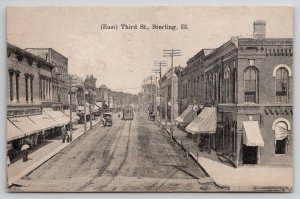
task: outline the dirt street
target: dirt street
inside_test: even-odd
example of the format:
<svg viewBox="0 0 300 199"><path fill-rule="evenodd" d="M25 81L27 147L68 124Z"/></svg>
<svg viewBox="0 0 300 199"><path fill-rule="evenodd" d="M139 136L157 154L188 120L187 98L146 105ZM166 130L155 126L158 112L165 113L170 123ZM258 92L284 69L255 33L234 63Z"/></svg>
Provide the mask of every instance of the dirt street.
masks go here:
<svg viewBox="0 0 300 199"><path fill-rule="evenodd" d="M181 147L171 140L168 134L163 130L153 121L149 121L147 115L142 113L137 113L133 121L123 121L114 114L112 127L103 127L99 125L85 135L81 137L29 175L24 178L31 183L26 187L12 187L9 191L42 192L119 192L182 192L223 191L212 183L207 183L201 184L198 179L205 178L205 174L191 158L187 157Z"/></svg>

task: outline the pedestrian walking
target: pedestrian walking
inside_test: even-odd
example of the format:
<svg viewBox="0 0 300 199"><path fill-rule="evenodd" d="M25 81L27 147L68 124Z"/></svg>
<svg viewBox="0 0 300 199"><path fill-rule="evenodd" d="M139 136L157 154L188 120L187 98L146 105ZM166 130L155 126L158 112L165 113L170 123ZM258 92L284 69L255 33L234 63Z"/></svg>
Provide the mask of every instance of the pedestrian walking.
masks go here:
<svg viewBox="0 0 300 199"><path fill-rule="evenodd" d="M65 143L66 135L66 133L65 128L62 128L62 143Z"/></svg>
<svg viewBox="0 0 300 199"><path fill-rule="evenodd" d="M67 135L66 138L68 144L70 141L70 137L69 132L67 132Z"/></svg>
<svg viewBox="0 0 300 199"><path fill-rule="evenodd" d="M9 154L9 150L7 150L7 168L11 163Z"/></svg>
<svg viewBox="0 0 300 199"><path fill-rule="evenodd" d="M23 160L23 162L26 162L28 159L28 153L29 145L28 144L24 144L21 149Z"/></svg>

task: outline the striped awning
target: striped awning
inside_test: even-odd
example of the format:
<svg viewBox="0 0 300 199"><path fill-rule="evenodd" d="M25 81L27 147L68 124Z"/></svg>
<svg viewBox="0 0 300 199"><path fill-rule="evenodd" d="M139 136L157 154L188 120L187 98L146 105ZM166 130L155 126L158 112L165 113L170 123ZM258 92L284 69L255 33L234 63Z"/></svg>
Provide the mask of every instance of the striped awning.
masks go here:
<svg viewBox="0 0 300 199"><path fill-rule="evenodd" d="M216 108L214 107L205 107L199 115L186 127L186 131L193 134L209 133L211 134L216 133L217 121Z"/></svg>
<svg viewBox="0 0 300 199"><path fill-rule="evenodd" d="M178 117L177 117L175 121L179 123L180 124L188 124L192 121L197 117L197 113L193 110L193 105L189 105L182 114Z"/></svg>
<svg viewBox="0 0 300 199"><path fill-rule="evenodd" d="M60 126L60 123L57 122L48 115L45 113L42 114L29 116L28 116L34 123L42 129L45 130L50 129L55 127Z"/></svg>
<svg viewBox="0 0 300 199"><path fill-rule="evenodd" d="M264 142L261 134L259 125L258 121L243 121L243 125L244 129L243 134L243 144L247 146L264 146Z"/></svg>
<svg viewBox="0 0 300 199"><path fill-rule="evenodd" d="M45 113L53 119L58 123L61 125L65 125L69 123L70 121L68 116L66 115L61 111L55 111L51 108L44 108L43 110L43 114Z"/></svg>
<svg viewBox="0 0 300 199"><path fill-rule="evenodd" d="M18 128L14 125L13 124L12 122L7 119L7 141L11 141L19 138L25 137L25 133L23 132Z"/></svg>
<svg viewBox="0 0 300 199"><path fill-rule="evenodd" d="M19 129L27 135L25 136L30 135L36 133L42 130L42 128L34 123L33 121L28 118L30 117L24 116L20 117L8 118L10 122L11 122Z"/></svg>

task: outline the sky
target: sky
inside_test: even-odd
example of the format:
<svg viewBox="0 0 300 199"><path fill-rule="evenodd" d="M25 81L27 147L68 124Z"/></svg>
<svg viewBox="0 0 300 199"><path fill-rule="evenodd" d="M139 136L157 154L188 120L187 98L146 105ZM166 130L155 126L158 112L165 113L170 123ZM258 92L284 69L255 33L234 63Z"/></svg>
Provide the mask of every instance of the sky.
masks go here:
<svg viewBox="0 0 300 199"><path fill-rule="evenodd" d="M174 66L186 66L187 61L203 48L216 48L229 40L233 36L253 37L253 21L260 19L267 21L266 33L268 38L293 38L293 7L181 7L172 6L168 7L122 7L11 7L7 9L7 42L22 48L52 48L68 58L69 64L69 73L84 78L92 73L97 79L97 87L105 83L111 90L128 92L136 94L141 90L143 79L153 74L152 70L156 68L153 62L162 60L168 62L168 67L163 68L164 73L170 66L172 60L168 57L163 57L163 49L181 49L181 57L174 57ZM152 29L153 24L164 26L165 24L178 27L177 31ZM135 25L139 27L142 23L150 29L122 29L120 24ZM101 29L102 24L117 25L118 29ZM189 29L180 29L180 24L186 24Z"/></svg>

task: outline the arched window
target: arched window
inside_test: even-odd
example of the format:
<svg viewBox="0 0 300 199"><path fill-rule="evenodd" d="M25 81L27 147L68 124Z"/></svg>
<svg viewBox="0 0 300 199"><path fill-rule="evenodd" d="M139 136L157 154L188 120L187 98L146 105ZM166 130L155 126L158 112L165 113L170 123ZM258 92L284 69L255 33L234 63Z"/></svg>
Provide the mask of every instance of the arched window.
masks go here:
<svg viewBox="0 0 300 199"><path fill-rule="evenodd" d="M257 103L258 101L258 90L257 86L258 80L258 70L254 67L249 67L245 69L244 74L244 79L245 97L245 102L250 102Z"/></svg>
<svg viewBox="0 0 300 199"><path fill-rule="evenodd" d="M288 137L288 128L287 124L283 121L279 121L281 122L277 122L275 126L275 154L285 154L287 153Z"/></svg>
<svg viewBox="0 0 300 199"><path fill-rule="evenodd" d="M286 68L282 67L276 71L276 102L288 102L288 72Z"/></svg>

